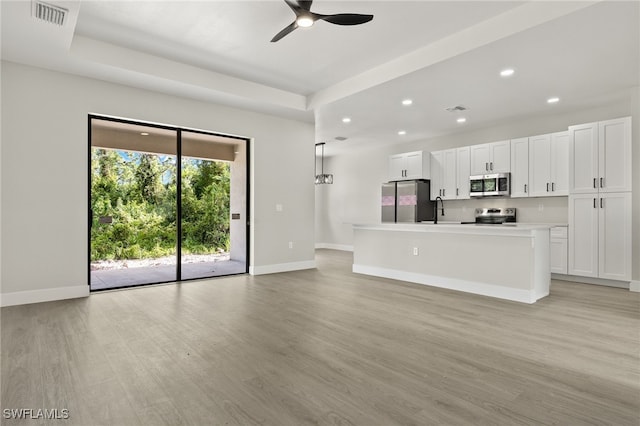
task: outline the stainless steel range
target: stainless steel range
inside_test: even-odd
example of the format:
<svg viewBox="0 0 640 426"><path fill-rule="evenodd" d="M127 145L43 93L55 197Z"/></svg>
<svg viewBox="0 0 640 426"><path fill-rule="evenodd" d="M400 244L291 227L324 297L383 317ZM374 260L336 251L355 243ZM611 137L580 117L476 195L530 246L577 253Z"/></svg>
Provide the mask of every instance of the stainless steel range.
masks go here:
<svg viewBox="0 0 640 426"><path fill-rule="evenodd" d="M516 222L516 208L477 208L475 211L475 222L462 222L462 224L475 224L498 225L505 223L511 223Z"/></svg>

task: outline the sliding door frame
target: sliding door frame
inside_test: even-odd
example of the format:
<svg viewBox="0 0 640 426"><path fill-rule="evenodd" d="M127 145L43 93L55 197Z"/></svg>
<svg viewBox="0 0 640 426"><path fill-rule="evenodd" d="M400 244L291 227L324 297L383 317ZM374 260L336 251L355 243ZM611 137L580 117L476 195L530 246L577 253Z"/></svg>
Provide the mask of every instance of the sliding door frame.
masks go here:
<svg viewBox="0 0 640 426"><path fill-rule="evenodd" d="M89 113L88 118L88 151L87 162L88 168L87 211L88 216L87 241L87 280L90 292L95 292L152 285L215 278L219 276L182 279L182 131L206 135L223 137L244 142L246 177L245 200L246 209L244 213L245 221L245 245L246 251L245 274L249 272L250 256L250 144L250 138L184 127L174 126L116 117ZM92 151L92 123L94 119L99 120L157 128L176 132L176 254L176 273L175 280L129 285L104 289L91 290L91 229L93 222L91 207L92 187L92 171L91 167Z"/></svg>

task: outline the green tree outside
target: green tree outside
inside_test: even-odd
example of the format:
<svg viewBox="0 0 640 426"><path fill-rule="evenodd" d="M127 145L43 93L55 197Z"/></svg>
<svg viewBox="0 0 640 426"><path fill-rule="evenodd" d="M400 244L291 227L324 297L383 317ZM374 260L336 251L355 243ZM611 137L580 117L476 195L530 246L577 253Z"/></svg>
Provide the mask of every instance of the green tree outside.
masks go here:
<svg viewBox="0 0 640 426"><path fill-rule="evenodd" d="M94 148L92 154L91 208L93 212L91 232L91 261L154 258L176 254L176 194L176 157ZM208 254L229 250L230 182L230 166L225 162L183 158L182 165L182 236L183 254ZM101 223L99 217L112 217L112 223Z"/></svg>

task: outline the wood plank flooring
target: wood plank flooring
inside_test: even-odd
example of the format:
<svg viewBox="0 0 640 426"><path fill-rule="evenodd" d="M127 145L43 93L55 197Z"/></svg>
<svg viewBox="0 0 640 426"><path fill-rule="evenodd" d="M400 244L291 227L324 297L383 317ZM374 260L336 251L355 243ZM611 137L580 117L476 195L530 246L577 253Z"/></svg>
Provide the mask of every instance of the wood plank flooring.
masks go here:
<svg viewBox="0 0 640 426"><path fill-rule="evenodd" d="M3 308L1 318L1 408L67 408L69 420L2 420L2 424L117 425L531 425L639 425L640 418L640 294L620 289L553 281L550 296L533 305L524 304L350 273L352 254L321 249L317 253L318 269L253 277L240 276L95 294L90 298Z"/></svg>

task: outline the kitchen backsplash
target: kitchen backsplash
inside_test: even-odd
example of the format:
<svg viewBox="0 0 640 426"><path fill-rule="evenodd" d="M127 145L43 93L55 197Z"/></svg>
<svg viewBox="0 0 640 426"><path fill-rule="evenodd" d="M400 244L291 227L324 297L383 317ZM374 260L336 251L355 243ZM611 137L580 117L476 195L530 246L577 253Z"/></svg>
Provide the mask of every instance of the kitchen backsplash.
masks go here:
<svg viewBox="0 0 640 426"><path fill-rule="evenodd" d="M474 221L474 208L491 207L515 207L517 210L517 221L523 223L561 223L566 224L568 221L568 197L513 198L503 197L498 197L494 198L482 198L467 200L452 200L444 201L445 213L444 217L439 216L439 221Z"/></svg>

